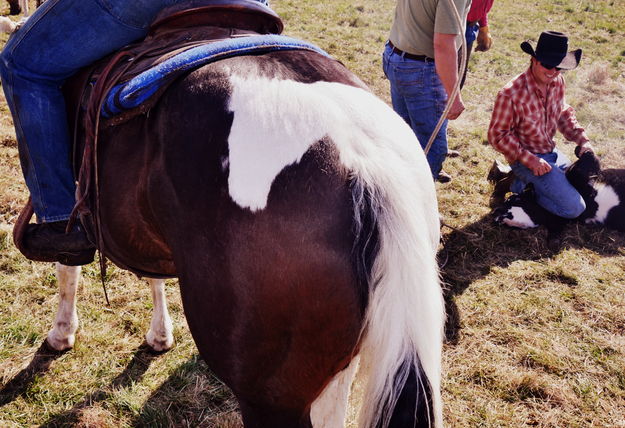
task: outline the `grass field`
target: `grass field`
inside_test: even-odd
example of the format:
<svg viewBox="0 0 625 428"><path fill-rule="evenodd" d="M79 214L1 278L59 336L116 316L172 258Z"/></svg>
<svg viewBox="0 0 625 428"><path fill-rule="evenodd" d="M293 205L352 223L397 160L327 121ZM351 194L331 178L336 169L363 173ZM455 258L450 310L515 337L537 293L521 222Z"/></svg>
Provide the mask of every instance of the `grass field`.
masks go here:
<svg viewBox="0 0 625 428"><path fill-rule="evenodd" d="M508 80L525 69L530 59L518 47L524 39L536 40L541 30L557 30L569 33L571 47L585 49L580 68L567 73L568 100L575 108L605 166L625 168L625 0L497 0L489 18L494 45L490 52L473 54L463 95L468 110L450 126L450 146L461 151L461 157L448 160L444 168L455 177L451 184L437 184L440 209L445 223L439 256L448 309L447 340L444 349L443 393L447 427L625 427L625 235L585 225L568 225L564 249L554 254L547 249L544 229L517 231L493 225L488 204L491 186L485 179L493 158L503 159L484 143L495 94ZM51 426L110 427L146 426L207 427L239 427L240 422L232 396L199 359L185 323L176 282L170 281L167 288L175 331L176 347L164 355L152 355L141 346L152 313L147 283L111 266L106 283L112 306L106 308L96 263L85 268L77 305L81 322L75 349L61 355L51 354L41 347L56 312L57 290L52 265L26 261L13 246L10 232L27 194L21 178L14 132L4 98L0 102L0 427ZM311 40L341 60L370 86L373 92L388 102L388 84L381 71L380 55L390 27L394 5L393 0L273 0L272 5L285 21L285 34ZM559 147L572 157L573 147L559 140Z"/></svg>

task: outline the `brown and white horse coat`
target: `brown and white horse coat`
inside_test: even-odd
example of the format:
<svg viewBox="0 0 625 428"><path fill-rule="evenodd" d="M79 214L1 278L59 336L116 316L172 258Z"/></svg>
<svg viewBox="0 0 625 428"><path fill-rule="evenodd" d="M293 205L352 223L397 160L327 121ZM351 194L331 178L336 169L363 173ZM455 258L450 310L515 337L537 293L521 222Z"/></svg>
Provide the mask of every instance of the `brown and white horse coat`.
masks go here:
<svg viewBox="0 0 625 428"><path fill-rule="evenodd" d="M245 426L342 426L349 390L358 362L367 379L360 426L402 426L405 419L421 426L442 426L440 374L443 324L443 303L435 258L439 240L439 221L435 189L425 157L410 127L339 62L310 51L285 51L231 58L203 66L172 84L152 110L120 125L99 130L99 199L104 254L116 263L139 271L179 277L185 314L198 349L210 368L231 388L239 401ZM156 325L167 347L171 321L161 314ZM400 416L394 405L410 401Z"/></svg>

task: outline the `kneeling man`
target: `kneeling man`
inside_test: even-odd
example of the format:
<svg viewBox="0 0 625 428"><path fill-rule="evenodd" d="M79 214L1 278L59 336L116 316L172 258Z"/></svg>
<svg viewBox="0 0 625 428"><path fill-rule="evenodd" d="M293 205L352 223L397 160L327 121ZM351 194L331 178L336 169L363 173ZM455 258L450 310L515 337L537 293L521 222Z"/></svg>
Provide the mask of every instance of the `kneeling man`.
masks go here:
<svg viewBox="0 0 625 428"><path fill-rule="evenodd" d="M557 129L566 139L580 145L580 156L586 151L592 151L592 147L584 130L578 123L573 108L565 103L565 84L561 71L574 69L578 66L582 53L581 49L568 53L568 38L560 32L548 31L541 34L535 50L528 41L521 43L521 49L532 57L527 70L510 81L497 95L488 132L488 140L494 149L504 154L516 178L511 187L512 192L520 193L527 184L533 184L538 204L553 214L570 219L578 217L586 208L583 198L565 177L564 169L570 164L570 160L556 149L554 138Z"/></svg>

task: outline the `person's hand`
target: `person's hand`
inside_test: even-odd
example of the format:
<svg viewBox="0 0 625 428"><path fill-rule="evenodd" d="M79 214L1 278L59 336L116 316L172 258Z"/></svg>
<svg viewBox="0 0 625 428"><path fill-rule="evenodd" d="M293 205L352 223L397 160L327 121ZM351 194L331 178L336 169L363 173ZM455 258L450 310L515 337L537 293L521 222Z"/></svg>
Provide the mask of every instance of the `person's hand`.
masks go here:
<svg viewBox="0 0 625 428"><path fill-rule="evenodd" d="M530 169L535 176L541 176L551 171L552 168L550 164L543 159L533 155L525 165L529 169Z"/></svg>
<svg viewBox="0 0 625 428"><path fill-rule="evenodd" d="M463 102L460 93L458 93L448 112L447 117L447 119L452 120L454 120L458 118L465 109L464 103Z"/></svg>
<svg viewBox="0 0 625 428"><path fill-rule="evenodd" d="M489 32L489 26L484 26L479 28L477 39L477 45L475 49L477 51L487 51L491 48L492 44L492 38Z"/></svg>
<svg viewBox="0 0 625 428"><path fill-rule="evenodd" d="M578 157L581 157L585 152L589 152L593 153L595 151L594 150L590 142L588 141L587 141L579 145L579 152Z"/></svg>

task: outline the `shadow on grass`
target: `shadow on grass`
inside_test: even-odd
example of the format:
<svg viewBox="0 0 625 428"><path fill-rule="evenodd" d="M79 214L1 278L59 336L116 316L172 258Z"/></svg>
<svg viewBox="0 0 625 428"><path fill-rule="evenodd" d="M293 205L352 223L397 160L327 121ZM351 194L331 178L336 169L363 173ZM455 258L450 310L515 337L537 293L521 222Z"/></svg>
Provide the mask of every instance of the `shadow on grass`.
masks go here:
<svg viewBox="0 0 625 428"><path fill-rule="evenodd" d="M150 396L138 412L132 412L132 421L129 426L215 426L231 428L242 426L237 409L237 402L228 388L214 376L203 361L197 355L178 366L168 378ZM95 407L101 402L105 407L116 406L115 396L119 394L119 390L139 383L150 366L161 354L154 352L144 343L136 351L124 371L114 378L109 385L86 395L70 409L52 416L39 427L48 428L66 426L100 426L97 415L86 415L90 408ZM12 399L25 392L34 378L47 370L52 362L61 353L57 353L55 357L46 359L45 370L30 371L31 375L28 379L21 373L10 382L17 392L11 394ZM128 414L128 408L117 408L122 413ZM43 356L33 359L44 360Z"/></svg>
<svg viewBox="0 0 625 428"><path fill-rule="evenodd" d="M27 391L37 377L47 372L54 361L67 351L56 351L49 347L45 340L38 349L29 365L3 386L0 390L0 406L3 406L13 401Z"/></svg>
<svg viewBox="0 0 625 428"><path fill-rule="evenodd" d="M105 401L115 394L117 389L127 387L137 382L139 382L154 360L159 357L162 353L156 353L149 348L146 344L142 344L135 352L132 359L122 373L117 376L106 389L100 389L89 394L81 401L68 410L52 417L47 421L43 423L40 427L74 426L79 424L81 411L91 406L95 403Z"/></svg>
<svg viewBox="0 0 625 428"><path fill-rule="evenodd" d="M197 354L178 366L172 374L150 396L144 404L136 418L132 421L131 426L179 426L238 427L242 426L238 410L238 405L232 393L212 372Z"/></svg>
<svg viewBox="0 0 625 428"><path fill-rule="evenodd" d="M558 255L547 248L547 230L543 227L526 230L513 229L495 224L490 214L471 224L443 235L442 247L439 251L438 256L443 282L445 287L444 294L446 304L447 316L445 331L447 343L457 344L461 321L461 315L455 302L455 296L462 294L473 282L487 276L494 267L504 268L518 260L538 260ZM584 248L604 256L624 255L625 234L597 226L591 226L571 222L564 230L564 239L561 251L567 248Z"/></svg>

